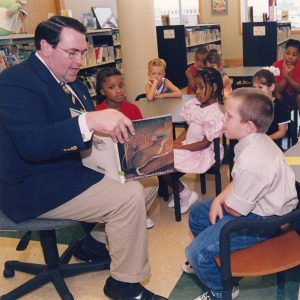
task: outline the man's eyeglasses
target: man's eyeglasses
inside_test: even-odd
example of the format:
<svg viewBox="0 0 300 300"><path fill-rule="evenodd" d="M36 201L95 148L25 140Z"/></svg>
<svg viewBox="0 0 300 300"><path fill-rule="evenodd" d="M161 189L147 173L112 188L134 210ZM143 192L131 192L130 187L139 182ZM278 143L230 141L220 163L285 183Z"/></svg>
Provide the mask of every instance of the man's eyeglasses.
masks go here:
<svg viewBox="0 0 300 300"><path fill-rule="evenodd" d="M72 49L66 50L58 46L56 47L62 50L69 55L69 59L73 59L78 57L79 55L83 58L87 55L88 51L87 49L86 49L82 51L81 51L77 49Z"/></svg>

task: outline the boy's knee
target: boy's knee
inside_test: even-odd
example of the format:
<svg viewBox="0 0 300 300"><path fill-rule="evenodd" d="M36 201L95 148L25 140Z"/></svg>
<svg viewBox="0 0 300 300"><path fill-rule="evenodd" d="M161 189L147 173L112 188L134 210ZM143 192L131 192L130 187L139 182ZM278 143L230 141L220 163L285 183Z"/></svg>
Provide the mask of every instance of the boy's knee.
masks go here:
<svg viewBox="0 0 300 300"><path fill-rule="evenodd" d="M208 200L203 200L205 201L198 202L193 205L192 206L190 210L189 217L189 222L190 228L192 224L200 223L199 222L199 220L203 217L207 218L207 208L206 201Z"/></svg>

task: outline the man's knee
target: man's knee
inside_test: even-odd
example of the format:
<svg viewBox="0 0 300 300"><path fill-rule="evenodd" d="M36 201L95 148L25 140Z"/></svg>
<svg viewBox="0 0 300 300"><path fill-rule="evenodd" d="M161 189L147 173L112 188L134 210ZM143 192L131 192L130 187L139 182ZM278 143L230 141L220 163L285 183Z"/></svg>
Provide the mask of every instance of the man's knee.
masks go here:
<svg viewBox="0 0 300 300"><path fill-rule="evenodd" d="M130 181L126 183L125 184L127 193L123 195L125 203L126 202L130 202L130 204L136 207L141 207L139 206L145 207L145 195L143 186L137 181Z"/></svg>

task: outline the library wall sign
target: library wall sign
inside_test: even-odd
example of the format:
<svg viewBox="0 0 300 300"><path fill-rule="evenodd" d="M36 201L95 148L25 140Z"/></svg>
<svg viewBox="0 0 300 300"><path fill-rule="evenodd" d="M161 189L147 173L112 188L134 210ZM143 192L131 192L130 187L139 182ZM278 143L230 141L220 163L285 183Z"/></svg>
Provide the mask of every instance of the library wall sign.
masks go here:
<svg viewBox="0 0 300 300"><path fill-rule="evenodd" d="M167 29L163 31L164 37L164 39L175 39L175 30L173 29Z"/></svg>
<svg viewBox="0 0 300 300"><path fill-rule="evenodd" d="M266 34L266 27L264 26L254 26L253 29L253 36L265 36Z"/></svg>

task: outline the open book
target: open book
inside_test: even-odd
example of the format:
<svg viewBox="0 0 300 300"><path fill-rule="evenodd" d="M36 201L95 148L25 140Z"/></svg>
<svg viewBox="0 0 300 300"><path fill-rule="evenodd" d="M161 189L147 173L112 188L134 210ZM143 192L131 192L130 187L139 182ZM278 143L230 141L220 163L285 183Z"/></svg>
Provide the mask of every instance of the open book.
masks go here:
<svg viewBox="0 0 300 300"><path fill-rule="evenodd" d="M130 137L130 141L124 144L118 143L114 143L111 138L100 133L94 133L93 138L93 143L91 148L81 152L83 165L100 172L123 183L123 182L140 178L165 174L172 172L174 167L173 143L172 132L172 119L171 115L166 115L134 121L133 122L135 130L135 135ZM82 113L72 109L72 116Z"/></svg>

